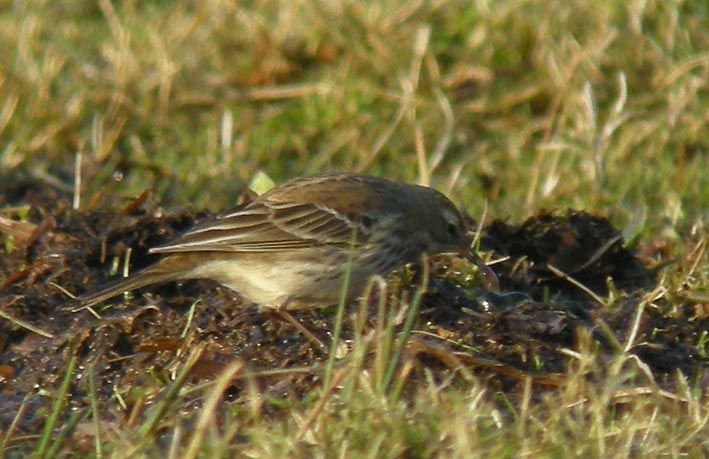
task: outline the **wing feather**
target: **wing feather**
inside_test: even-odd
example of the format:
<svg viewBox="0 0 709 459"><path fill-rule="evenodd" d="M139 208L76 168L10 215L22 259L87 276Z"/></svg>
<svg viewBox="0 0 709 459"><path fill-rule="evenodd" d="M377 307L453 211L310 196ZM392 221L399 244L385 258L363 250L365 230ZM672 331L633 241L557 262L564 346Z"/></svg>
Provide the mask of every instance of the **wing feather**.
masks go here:
<svg viewBox="0 0 709 459"><path fill-rule="evenodd" d="M328 207L312 203L290 203L258 198L243 207L202 224L168 244L151 249L151 253L167 253L205 251L244 252L258 252L305 248L324 244L335 245L345 245L351 243L353 231L357 233L357 241L368 229L355 224L346 216Z"/></svg>

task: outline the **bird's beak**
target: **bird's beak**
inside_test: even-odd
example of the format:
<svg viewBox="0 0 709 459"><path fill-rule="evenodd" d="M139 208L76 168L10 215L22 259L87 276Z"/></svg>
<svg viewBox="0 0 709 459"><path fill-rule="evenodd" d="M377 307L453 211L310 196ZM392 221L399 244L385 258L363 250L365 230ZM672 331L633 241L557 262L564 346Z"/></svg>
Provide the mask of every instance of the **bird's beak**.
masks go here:
<svg viewBox="0 0 709 459"><path fill-rule="evenodd" d="M494 293L499 294L501 293L500 289L499 280L497 276L494 272L475 252L472 248L468 248L467 253L463 255L474 263L478 269L483 287L487 290Z"/></svg>

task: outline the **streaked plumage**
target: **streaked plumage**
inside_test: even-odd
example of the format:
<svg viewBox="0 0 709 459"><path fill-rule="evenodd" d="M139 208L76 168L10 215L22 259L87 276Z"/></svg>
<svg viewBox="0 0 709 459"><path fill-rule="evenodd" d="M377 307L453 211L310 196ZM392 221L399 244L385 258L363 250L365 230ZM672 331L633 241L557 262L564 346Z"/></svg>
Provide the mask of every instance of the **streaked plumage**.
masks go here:
<svg viewBox="0 0 709 459"><path fill-rule="evenodd" d="M423 253L466 252L468 248L463 220L458 210L444 195L434 189L356 174L334 174L297 178L279 185L234 210L199 225L170 243L151 249L151 253L164 255L159 261L131 277L79 298L83 305L91 306L124 292L156 283L197 278L212 279L240 293L247 299L264 307L294 309L334 304L338 301L351 252L352 260L349 297L359 293L370 276L387 272L406 263L414 261Z"/></svg>

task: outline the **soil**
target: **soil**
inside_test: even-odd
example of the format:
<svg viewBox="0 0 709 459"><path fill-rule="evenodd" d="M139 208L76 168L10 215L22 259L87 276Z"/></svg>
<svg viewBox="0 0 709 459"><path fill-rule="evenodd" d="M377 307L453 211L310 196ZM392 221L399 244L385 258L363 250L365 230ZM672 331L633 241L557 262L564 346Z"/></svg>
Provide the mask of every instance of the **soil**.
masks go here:
<svg viewBox="0 0 709 459"><path fill-rule="evenodd" d="M16 432L37 433L51 410L53 397L72 359L76 361L69 397L70 407L79 412L90 406L88 378L96 379L96 397L107 417L138 413L148 404L145 394L157 393L169 384L193 348L204 348L188 376L190 384L214 378L229 363L240 358L257 377L260 392L276 398L299 399L322 382L327 353L287 323L242 300L237 293L208 281L173 283L142 289L96 310L81 309L71 298L119 276L129 247L131 272L156 260L147 250L172 238L210 214L186 209L166 211L144 196L112 210L71 210L69 193L35 178L0 176L0 242L5 244L0 256L0 431L16 421ZM473 275L475 268L463 260L439 259L430 272L429 288L419 308L403 359L416 363L406 377L411 385L425 377L424 370L442 380L453 373L483 376L495 390L516 394L522 381L531 380L536 391L561 384L574 360L568 351L591 345L608 357L619 353L636 326L636 338L629 350L645 364L659 388L672 390L680 373L693 381L709 382L709 363L695 346L706 327L706 317L697 319L690 303L669 312L646 304L635 325L641 298L655 287L657 273L626 248L619 231L606 219L578 210L543 212L518 225L496 220L483 228L480 251L499 279L501 293L492 293ZM296 319L326 344L330 342L337 308L293 312ZM411 296L424 271L413 265L395 274L393 281ZM341 338L346 350L354 338L353 319L359 305L349 305ZM377 327L376 293L365 308L364 333ZM236 380L226 395L238 404L246 392L245 380ZM122 414L114 409L118 396L125 408ZM610 304L603 303L610 293L616 299ZM24 402L24 415L15 416Z"/></svg>

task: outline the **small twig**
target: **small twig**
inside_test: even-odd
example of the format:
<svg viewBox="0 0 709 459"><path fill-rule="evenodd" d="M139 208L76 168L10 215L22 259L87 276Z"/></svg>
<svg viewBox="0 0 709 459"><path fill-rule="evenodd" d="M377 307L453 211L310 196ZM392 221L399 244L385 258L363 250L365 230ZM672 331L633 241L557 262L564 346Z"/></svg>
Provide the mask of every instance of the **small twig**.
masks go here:
<svg viewBox="0 0 709 459"><path fill-rule="evenodd" d="M3 318L23 328L47 338L56 338L53 334L20 319L11 316L4 311L5 310L0 309L0 318Z"/></svg>
<svg viewBox="0 0 709 459"><path fill-rule="evenodd" d="M54 282L49 282L48 284L54 287L71 299L76 299L76 295L75 295L62 286Z"/></svg>
<svg viewBox="0 0 709 459"><path fill-rule="evenodd" d="M72 206L74 210L78 210L80 208L81 198L82 176L81 175L82 156L82 152L79 148L75 155L74 174L73 202Z"/></svg>
<svg viewBox="0 0 709 459"><path fill-rule="evenodd" d="M596 325L600 330L608 341L611 346L615 351L619 353L623 353L624 351L623 347L614 333L610 326L602 319L599 317L594 320Z"/></svg>
<svg viewBox="0 0 709 459"><path fill-rule="evenodd" d="M101 420L98 405L96 383L96 369L94 365L90 365L88 369L89 390L91 411L92 415L95 432L94 444L95 452L95 457L98 459L102 458L101 425Z"/></svg>
<svg viewBox="0 0 709 459"><path fill-rule="evenodd" d="M707 245L707 240L705 239L698 243L693 252L689 257L690 258L694 257L692 264L689 269L685 274L684 280L683 284L687 284L692 276L696 270L698 265L703 258Z"/></svg>
<svg viewBox="0 0 709 459"><path fill-rule="evenodd" d="M477 246L481 238L482 231L484 223L487 217L488 207L488 201L485 199L483 203L484 207L483 206L482 214L479 219L477 227L474 233L473 242L472 240L471 246L474 251Z"/></svg>
<svg viewBox="0 0 709 459"><path fill-rule="evenodd" d="M620 234L610 239L602 246L598 249L594 253L587 261L580 266L574 269L571 273L576 273L582 271L594 263L612 246L618 241L622 239L622 234Z"/></svg>
<svg viewBox="0 0 709 459"><path fill-rule="evenodd" d="M147 420L138 430L139 436L147 440L148 436L152 436L156 431L172 405L178 398L194 365L199 361L207 344L199 344L187 358L185 362L173 381L166 389L166 392L160 403L156 406Z"/></svg>
<svg viewBox="0 0 709 459"><path fill-rule="evenodd" d="M557 268L550 264L546 264L547 268L554 274L563 279L567 281L581 290L588 295L601 306L605 305L605 303L601 297L600 297L594 292L589 288L583 284Z"/></svg>
<svg viewBox="0 0 709 459"><path fill-rule="evenodd" d="M10 425L4 433L2 440L0 443L0 451L6 452L6 446L13 436L17 428L27 409L27 405L31 394L30 393L26 393Z"/></svg>
<svg viewBox="0 0 709 459"><path fill-rule="evenodd" d="M442 88L440 73L434 54L428 49L425 56L428 71L432 84L432 90L442 112L444 121L442 132L434 148L429 161L429 170L432 171L441 163L452 140L455 121L454 113L449 99Z"/></svg>
<svg viewBox="0 0 709 459"><path fill-rule="evenodd" d="M639 329L641 320L645 307L645 303L641 302L638 306L629 336L623 351L628 352L634 345L635 340L638 334Z"/></svg>
<svg viewBox="0 0 709 459"><path fill-rule="evenodd" d="M419 184L425 186L430 186L431 171L428 167L426 157L424 135L419 122L414 119L414 141L420 177Z"/></svg>
<svg viewBox="0 0 709 459"><path fill-rule="evenodd" d="M192 302L188 311L185 326L181 334L181 338L184 339L186 338L190 328L195 314L195 310L201 299L197 299L196 301Z"/></svg>
<svg viewBox="0 0 709 459"><path fill-rule="evenodd" d="M306 96L312 94L325 94L331 90L329 85L321 83L306 83L304 84L283 85L270 87L259 87L246 91L247 98L254 100L266 100L285 99Z"/></svg>
<svg viewBox="0 0 709 459"><path fill-rule="evenodd" d="M419 84L422 63L427 47L428 49L431 32L430 27L426 26L418 28L414 42L414 54L408 79L402 81L402 92L400 104L395 115L375 141L370 151L367 152L362 162L358 165L357 170L361 171L367 169L374 161L393 134L410 107L414 100L414 94Z"/></svg>
<svg viewBox="0 0 709 459"><path fill-rule="evenodd" d="M237 360L228 365L216 380L212 389L206 397L202 408L189 443L182 457L188 459L193 459L198 456L200 447L208 438L208 430L210 425L215 422L216 417L215 413L222 399L223 394L236 375L242 371L245 365L243 361Z"/></svg>
<svg viewBox="0 0 709 459"><path fill-rule="evenodd" d="M655 387L642 387L628 388L614 391L611 395L610 400L617 403L621 403L623 399L629 399L635 397L640 397L650 395L658 395L666 399L684 403L690 403L690 400L686 397L675 394L665 390L658 389ZM565 408L569 409L589 402L589 398L584 398L565 405Z"/></svg>
<svg viewBox="0 0 709 459"><path fill-rule="evenodd" d="M325 405L330 399L330 398L345 377L348 373L347 369L345 367L334 375L329 385L317 404L310 413L303 424L298 431L295 437L295 442L300 441L310 428L322 411Z"/></svg>

